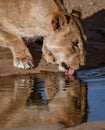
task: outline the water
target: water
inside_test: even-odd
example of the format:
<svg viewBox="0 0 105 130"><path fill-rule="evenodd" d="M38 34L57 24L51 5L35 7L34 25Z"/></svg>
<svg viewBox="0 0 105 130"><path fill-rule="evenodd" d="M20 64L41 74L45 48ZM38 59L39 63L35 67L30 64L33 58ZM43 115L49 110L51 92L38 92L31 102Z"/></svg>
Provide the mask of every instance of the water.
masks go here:
<svg viewBox="0 0 105 130"><path fill-rule="evenodd" d="M102 67L100 68L87 70L78 72L79 79L80 77L84 83L85 82L86 82L88 89L87 99L88 103L89 111L88 116L88 120L86 121L90 122L93 121L98 121L105 120L105 67Z"/></svg>
<svg viewBox="0 0 105 130"><path fill-rule="evenodd" d="M104 68L95 69L80 71L77 72L77 77L74 77L74 81L68 78L64 76L66 75L59 73L43 73L35 75L37 76L10 78L1 78L0 81L0 128L26 127L35 125L52 124L62 123L63 124L70 127L75 126L84 122L89 122L98 120L105 120L105 94L104 96L105 90L105 68L103 67Z"/></svg>

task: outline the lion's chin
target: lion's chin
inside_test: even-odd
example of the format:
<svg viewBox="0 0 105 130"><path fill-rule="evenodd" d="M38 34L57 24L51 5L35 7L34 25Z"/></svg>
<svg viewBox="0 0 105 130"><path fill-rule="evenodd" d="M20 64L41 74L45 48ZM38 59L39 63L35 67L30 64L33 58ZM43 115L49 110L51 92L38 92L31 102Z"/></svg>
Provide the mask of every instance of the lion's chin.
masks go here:
<svg viewBox="0 0 105 130"><path fill-rule="evenodd" d="M66 69L60 65L59 66L59 71L62 72L66 72Z"/></svg>

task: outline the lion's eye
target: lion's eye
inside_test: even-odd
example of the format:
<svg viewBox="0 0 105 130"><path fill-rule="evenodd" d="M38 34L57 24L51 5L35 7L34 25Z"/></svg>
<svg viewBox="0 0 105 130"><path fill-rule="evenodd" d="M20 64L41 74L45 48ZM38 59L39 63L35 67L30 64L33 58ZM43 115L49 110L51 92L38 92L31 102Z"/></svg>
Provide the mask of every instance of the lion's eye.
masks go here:
<svg viewBox="0 0 105 130"><path fill-rule="evenodd" d="M79 42L72 42L75 47L78 47Z"/></svg>

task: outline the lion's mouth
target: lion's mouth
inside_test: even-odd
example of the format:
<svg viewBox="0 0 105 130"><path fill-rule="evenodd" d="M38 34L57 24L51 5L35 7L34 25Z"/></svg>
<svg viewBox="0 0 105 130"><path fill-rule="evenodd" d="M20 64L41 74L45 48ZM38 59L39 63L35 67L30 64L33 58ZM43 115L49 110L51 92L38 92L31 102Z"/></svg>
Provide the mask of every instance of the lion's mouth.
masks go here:
<svg viewBox="0 0 105 130"><path fill-rule="evenodd" d="M62 61L61 65L64 69L65 67L66 72L64 73L68 76L73 76L75 72L76 71L72 68L71 67L69 68L67 64L63 62Z"/></svg>
<svg viewBox="0 0 105 130"><path fill-rule="evenodd" d="M75 74L75 70L72 68L70 68L64 73L68 76L73 76Z"/></svg>

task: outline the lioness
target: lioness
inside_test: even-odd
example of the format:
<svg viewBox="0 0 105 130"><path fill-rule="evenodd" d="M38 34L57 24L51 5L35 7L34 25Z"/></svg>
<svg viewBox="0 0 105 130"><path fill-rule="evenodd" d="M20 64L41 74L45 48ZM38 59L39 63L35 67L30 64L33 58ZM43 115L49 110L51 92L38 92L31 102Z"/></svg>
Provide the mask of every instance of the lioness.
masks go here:
<svg viewBox="0 0 105 130"><path fill-rule="evenodd" d="M66 13L63 9L63 7L61 10L59 5L58 7L59 1L60 0L7 0L0 0L0 46L8 47L12 51L13 57L13 65L16 67L25 69L29 69L34 67L32 59L32 57L22 38L31 38L41 36L45 37L44 38L43 47L42 49L44 57L47 61L53 63L55 60L58 65L59 63L59 70L64 71L68 70L71 68L74 70L78 69L80 65L84 65L85 58L84 45L84 37L83 30L81 24L80 15L78 15L78 13L73 11L71 14Z"/></svg>

